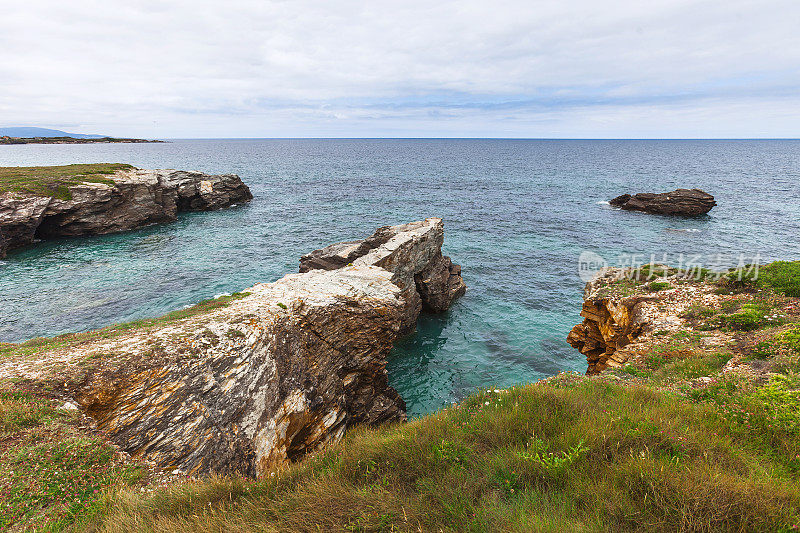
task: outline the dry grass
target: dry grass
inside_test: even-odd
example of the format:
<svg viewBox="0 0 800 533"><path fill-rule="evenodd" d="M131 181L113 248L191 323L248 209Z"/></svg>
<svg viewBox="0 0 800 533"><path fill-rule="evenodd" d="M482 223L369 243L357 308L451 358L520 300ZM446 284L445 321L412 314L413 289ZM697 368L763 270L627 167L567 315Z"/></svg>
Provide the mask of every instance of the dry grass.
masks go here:
<svg viewBox="0 0 800 533"><path fill-rule="evenodd" d="M103 520L80 523L81 528L110 532L133 531L398 531L781 531L799 524L800 486L791 462L799 450L789 428L754 432L707 401L699 403L646 387L611 384L601 380L572 377L499 392L485 391L454 407L404 425L351 431L342 443L300 463L258 481L218 478L179 485L147 495L123 489L109 497Z"/></svg>

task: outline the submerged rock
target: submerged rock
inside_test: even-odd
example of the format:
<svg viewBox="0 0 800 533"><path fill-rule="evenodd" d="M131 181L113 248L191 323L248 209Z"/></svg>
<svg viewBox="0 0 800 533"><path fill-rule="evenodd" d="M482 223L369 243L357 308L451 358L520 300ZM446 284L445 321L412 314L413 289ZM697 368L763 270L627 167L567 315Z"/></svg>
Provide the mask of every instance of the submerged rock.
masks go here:
<svg viewBox="0 0 800 533"><path fill-rule="evenodd" d="M420 274L429 302L439 310L455 293L463 293L463 283L448 259L441 255L443 228L441 218L380 229L382 244L332 270L316 269L289 275L273 283L259 284L236 296L225 306L185 318L165 319L145 328L118 328L87 335L86 341L59 341L54 348L30 357L27 353L0 361L0 376L31 380L61 389L67 401L74 401L112 441L134 457L143 457L164 469L194 475L217 473L256 476L340 438L349 425L406 420L405 403L387 381L386 359L394 341L418 314L423 297L416 292L414 278Z"/></svg>
<svg viewBox="0 0 800 533"><path fill-rule="evenodd" d="M37 240L57 237L106 234L128 230L150 224L176 221L178 212L214 210L253 199L249 189L236 174L209 175L198 172L163 170L120 169L109 178L114 184L85 182L69 186L70 200L12 192L0 193L0 258L4 257L7 250L30 244Z"/></svg>
<svg viewBox="0 0 800 533"><path fill-rule="evenodd" d="M640 211L655 214L685 216L698 216L708 213L716 204L713 196L699 189L679 189L666 193L651 193L625 194L610 200L609 204L622 209Z"/></svg>

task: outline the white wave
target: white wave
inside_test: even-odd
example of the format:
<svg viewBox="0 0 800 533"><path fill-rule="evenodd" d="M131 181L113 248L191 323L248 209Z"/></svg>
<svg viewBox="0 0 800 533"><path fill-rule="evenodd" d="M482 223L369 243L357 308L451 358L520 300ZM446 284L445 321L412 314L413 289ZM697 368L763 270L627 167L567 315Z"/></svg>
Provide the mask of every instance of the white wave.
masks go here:
<svg viewBox="0 0 800 533"><path fill-rule="evenodd" d="M221 294L216 294L214 297L214 299L216 299L220 298L224 296L229 296L232 294L228 293L219 293Z"/></svg>

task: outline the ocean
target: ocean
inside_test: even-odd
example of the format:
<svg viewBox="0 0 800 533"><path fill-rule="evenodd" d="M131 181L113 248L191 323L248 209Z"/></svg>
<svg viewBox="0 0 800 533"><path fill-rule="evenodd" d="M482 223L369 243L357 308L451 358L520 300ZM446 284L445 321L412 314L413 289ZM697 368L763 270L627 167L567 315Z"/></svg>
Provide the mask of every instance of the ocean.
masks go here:
<svg viewBox="0 0 800 533"><path fill-rule="evenodd" d="M10 342L102 327L114 323L155 316L222 294L238 291L297 271L299 256L329 243L366 237L377 227L435 216L445 219L445 253L462 266L469 292L444 315L423 315L414 334L398 343L389 357L389 380L407 402L410 416L432 412L479 389L529 382L566 370L585 371L585 359L564 341L571 327L580 321L583 282L579 273L579 256L591 251L613 265L657 261L721 268L755 260L800 259L800 140L523 140L423 139L239 139L235 140L180 140L159 144L12 145L0 147L0 167L120 161L144 168L170 168L239 174L256 196L251 203L216 212L183 214L177 222L119 234L50 241L10 253L0 264L0 341ZM700 188L714 195L719 205L707 216L691 220L612 210L606 201L625 192L667 192L679 187Z"/></svg>

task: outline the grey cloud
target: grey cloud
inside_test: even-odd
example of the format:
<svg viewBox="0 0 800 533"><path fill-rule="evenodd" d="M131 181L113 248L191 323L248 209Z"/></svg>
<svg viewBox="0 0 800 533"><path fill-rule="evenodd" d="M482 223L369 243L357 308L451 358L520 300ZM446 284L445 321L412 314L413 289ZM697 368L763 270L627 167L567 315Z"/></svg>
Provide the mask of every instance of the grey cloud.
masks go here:
<svg viewBox="0 0 800 533"><path fill-rule="evenodd" d="M196 1L148 2L39 0L6 8L0 22L0 124L29 125L81 124L81 129L120 135L160 136L423 135L472 136L693 136L749 136L750 129L773 136L798 134L786 121L800 112L800 33L796 29L800 6L796 1L670 1L454 2L332 2Z"/></svg>

